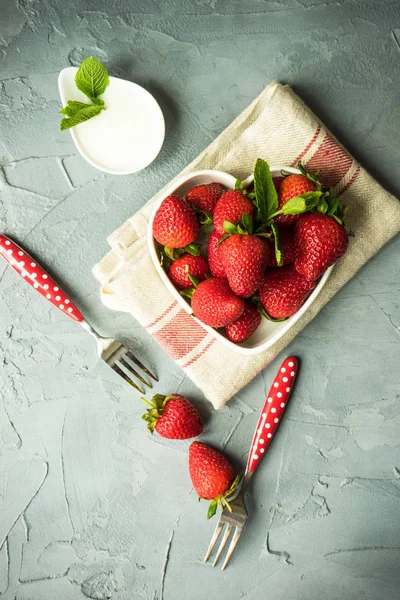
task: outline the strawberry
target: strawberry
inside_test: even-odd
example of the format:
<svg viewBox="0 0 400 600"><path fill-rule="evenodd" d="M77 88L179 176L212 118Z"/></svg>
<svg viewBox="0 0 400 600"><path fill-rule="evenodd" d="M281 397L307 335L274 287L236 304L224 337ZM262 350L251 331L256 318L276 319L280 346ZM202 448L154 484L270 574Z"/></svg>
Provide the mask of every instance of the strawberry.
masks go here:
<svg viewBox="0 0 400 600"><path fill-rule="evenodd" d="M225 327L225 332L228 339L235 343L241 343L250 338L259 326L261 322L261 316L256 306L250 302L246 302L245 308L241 316L231 324Z"/></svg>
<svg viewBox="0 0 400 600"><path fill-rule="evenodd" d="M278 193L282 182L285 178L282 176L276 176L272 178L274 185L275 188Z"/></svg>
<svg viewBox="0 0 400 600"><path fill-rule="evenodd" d="M214 183L199 185L194 187L189 190L186 195L186 201L196 209L208 212L213 214L216 205L224 190L222 184L215 182Z"/></svg>
<svg viewBox="0 0 400 600"><path fill-rule="evenodd" d="M322 213L317 212L304 215L297 223L295 229L295 236L296 256L294 264L297 271L310 280L315 280L319 278L325 270L344 254L347 248L349 242L348 235L344 227L340 224L332 217Z"/></svg>
<svg viewBox="0 0 400 600"><path fill-rule="evenodd" d="M203 443L195 441L189 446L189 471L193 486L199 497L203 499L212 500L208 512L208 518L212 517L215 513L218 505L228 505L227 499L232 495L240 478L235 478L234 468L224 455L213 448Z"/></svg>
<svg viewBox="0 0 400 600"><path fill-rule="evenodd" d="M267 270L259 291L261 303L270 317L274 319L283 319L288 317L295 313L302 306L310 292L315 286L315 282L307 279L302 275L296 271L292 265L280 267Z"/></svg>
<svg viewBox="0 0 400 600"><path fill-rule="evenodd" d="M191 305L195 316L207 325L217 328L224 327L239 318L244 309L244 300L236 296L231 289L226 279L217 278L208 279L200 283L193 293Z"/></svg>
<svg viewBox="0 0 400 600"><path fill-rule="evenodd" d="M233 234L220 245L220 254L230 287L234 293L241 297L245 298L251 296L258 288L261 282L268 262L270 257L270 248L269 244L259 237L252 235Z"/></svg>
<svg viewBox="0 0 400 600"><path fill-rule="evenodd" d="M220 246L216 245L222 237L214 229L209 236L208 245L208 261L209 267L211 274L215 277L222 278L226 278L226 274L222 262L220 255Z"/></svg>
<svg viewBox="0 0 400 600"><path fill-rule="evenodd" d="M194 256L188 253L185 253L178 259L172 262L168 270L168 276L176 288L181 289L185 289L191 287L192 283L188 276L188 272L199 281L203 281L209 272L208 264L205 258L202 255Z"/></svg>
<svg viewBox="0 0 400 600"><path fill-rule="evenodd" d="M179 394L164 395L156 394L150 402L143 398L144 402L150 407L142 417L147 423L147 427L153 434L154 428L160 436L170 439L187 439L198 436L203 430L202 420L196 408L184 397Z"/></svg>
<svg viewBox="0 0 400 600"><path fill-rule="evenodd" d="M283 259L283 265L290 264L294 263L295 253L295 243L294 232L293 228L282 227L279 231L279 236L282 249ZM271 252L271 257L269 262L269 266L273 267L277 266L276 256L274 251Z"/></svg>
<svg viewBox="0 0 400 600"><path fill-rule="evenodd" d="M303 175L297 174L292 174L283 179L279 187L278 198L279 209L281 209L287 201L294 197L298 196L310 191L314 191L316 188L315 184ZM300 215L285 215L281 214L276 217L277 224L281 226L289 226L294 224L298 219Z"/></svg>
<svg viewBox="0 0 400 600"><path fill-rule="evenodd" d="M243 214L247 214L252 217L254 213L254 207L251 201L238 190L230 190L225 192L218 201L213 215L215 231L221 236L225 234L224 225L225 220L235 224L240 220Z"/></svg>
<svg viewBox="0 0 400 600"><path fill-rule="evenodd" d="M199 224L195 212L186 203L186 202L177 196L169 196L163 200L157 211L153 223L153 234L156 240L161 244L170 248L182 248L192 243L197 237L199 230Z"/></svg>

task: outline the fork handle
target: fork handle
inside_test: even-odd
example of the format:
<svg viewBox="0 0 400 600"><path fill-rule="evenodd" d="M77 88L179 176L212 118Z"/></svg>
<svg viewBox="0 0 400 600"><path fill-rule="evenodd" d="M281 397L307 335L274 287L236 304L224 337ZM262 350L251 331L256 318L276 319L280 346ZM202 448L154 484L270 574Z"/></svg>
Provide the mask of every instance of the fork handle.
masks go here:
<svg viewBox="0 0 400 600"><path fill-rule="evenodd" d="M83 316L68 296L42 267L19 246L5 235L0 234L0 254L13 269L30 285L45 298L69 317L75 321L80 322L84 320Z"/></svg>
<svg viewBox="0 0 400 600"><path fill-rule="evenodd" d="M298 363L296 357L288 357L283 362L275 378L265 402L258 421L252 442L249 454L246 472L253 473L262 460L266 450L271 442L282 416L291 393L298 368Z"/></svg>

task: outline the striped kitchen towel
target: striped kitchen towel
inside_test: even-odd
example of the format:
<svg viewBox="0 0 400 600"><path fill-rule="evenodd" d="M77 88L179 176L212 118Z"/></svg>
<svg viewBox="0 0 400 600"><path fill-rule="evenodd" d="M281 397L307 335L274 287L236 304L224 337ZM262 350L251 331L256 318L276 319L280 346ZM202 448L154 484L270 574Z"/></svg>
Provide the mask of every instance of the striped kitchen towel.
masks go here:
<svg viewBox="0 0 400 600"><path fill-rule="evenodd" d="M109 237L110 251L92 271L101 284L101 299L111 309L130 312L182 368L215 407L219 408L264 368L314 317L329 300L383 244L400 231L400 203L377 183L349 154L288 86L272 83L234 121L227 129L186 168L178 176L200 169L218 169L244 179L251 173L256 159L262 156L272 165L296 165L300 159L309 171L322 169L321 181L343 197L350 208L346 221L355 234L346 253L337 263L328 282L311 306L293 327L267 351L255 356L242 356L218 342L190 317L172 298L154 268L147 247L146 236L147 224L154 202L164 194L163 189L137 213Z"/></svg>

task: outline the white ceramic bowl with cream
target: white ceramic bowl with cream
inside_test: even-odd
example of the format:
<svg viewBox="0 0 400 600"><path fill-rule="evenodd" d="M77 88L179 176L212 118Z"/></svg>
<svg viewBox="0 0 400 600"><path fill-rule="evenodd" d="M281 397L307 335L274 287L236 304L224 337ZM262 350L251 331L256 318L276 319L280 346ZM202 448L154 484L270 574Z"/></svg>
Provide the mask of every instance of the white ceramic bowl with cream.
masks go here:
<svg viewBox="0 0 400 600"><path fill-rule="evenodd" d="M194 317L199 324L212 335L226 346L241 354L248 355L254 355L262 352L267 349L283 336L286 332L290 330L311 305L319 294L326 283L332 271L333 265L325 272L308 298L300 309L285 321L276 323L263 318L261 324L252 337L242 344L235 344L225 337L222 330L213 329ZM228 189L234 189L236 180L232 175L216 170L202 170L183 176L167 190L164 197L171 195L176 195L184 198L189 189L197 185L214 182L218 182ZM168 290L174 298L189 314L193 312L189 303L172 284L160 263L158 251L158 245L152 233L154 216L164 198L162 198L155 205L148 227L148 245L151 257L157 271ZM297 168L277 166L271 168L272 176L280 176L282 170L291 173L301 173ZM253 181L253 174L242 183L244 189Z"/></svg>
<svg viewBox="0 0 400 600"><path fill-rule="evenodd" d="M135 83L110 76L108 85L102 97L106 108L98 115L70 129L73 140L79 152L91 165L104 172L120 175L132 174L148 166L159 155L165 136L165 124L162 112L154 97L146 90ZM88 99L75 85L76 67L67 67L60 72L58 80L59 92L64 107L69 99L90 104Z"/></svg>

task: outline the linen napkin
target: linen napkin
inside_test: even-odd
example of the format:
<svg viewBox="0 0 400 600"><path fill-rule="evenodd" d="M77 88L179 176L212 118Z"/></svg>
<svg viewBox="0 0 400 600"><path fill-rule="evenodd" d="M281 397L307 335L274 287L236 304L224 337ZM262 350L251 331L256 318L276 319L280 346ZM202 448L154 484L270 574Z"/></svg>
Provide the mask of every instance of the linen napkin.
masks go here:
<svg viewBox="0 0 400 600"><path fill-rule="evenodd" d="M381 187L349 154L289 87L273 82L190 164L176 177L200 169L218 169L244 179L251 173L258 157L264 158L272 165L296 165L299 159L310 172L322 169L321 181L343 197L343 201L351 207L345 221L355 234L346 253L337 263L326 285L308 310L290 330L270 348L259 355L251 356L241 355L219 343L179 306L164 286L153 265L147 248L146 233L148 220L155 201L165 193L163 189L107 239L112 249L93 269L93 273L101 284L101 300L111 309L130 312L135 318L185 371L216 409L221 407L267 365L314 317L329 300L358 270L375 253L400 230L400 202Z"/></svg>

